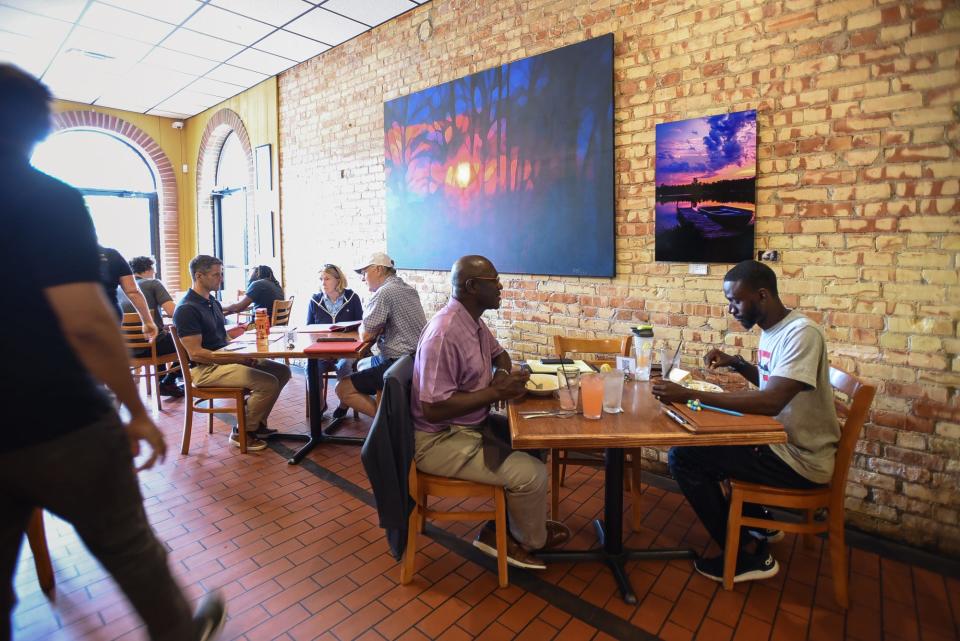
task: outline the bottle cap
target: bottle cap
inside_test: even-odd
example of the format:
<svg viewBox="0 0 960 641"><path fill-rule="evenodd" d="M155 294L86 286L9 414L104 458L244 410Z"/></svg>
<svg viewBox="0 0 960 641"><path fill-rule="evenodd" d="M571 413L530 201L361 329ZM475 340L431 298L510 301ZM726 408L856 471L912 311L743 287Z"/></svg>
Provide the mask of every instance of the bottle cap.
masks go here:
<svg viewBox="0 0 960 641"><path fill-rule="evenodd" d="M645 325L639 325L631 328L634 335L640 338L651 338L654 336L653 329L652 325L647 324Z"/></svg>

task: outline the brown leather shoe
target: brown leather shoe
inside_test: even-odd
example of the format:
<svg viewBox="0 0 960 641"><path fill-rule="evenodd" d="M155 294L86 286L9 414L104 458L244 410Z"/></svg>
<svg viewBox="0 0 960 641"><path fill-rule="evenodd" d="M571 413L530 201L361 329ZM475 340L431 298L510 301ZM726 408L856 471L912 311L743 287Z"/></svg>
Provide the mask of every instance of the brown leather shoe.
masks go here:
<svg viewBox="0 0 960 641"><path fill-rule="evenodd" d="M545 544L540 550L548 550L562 545L570 539L571 533L569 529L565 524L551 520L546 521L547 538Z"/></svg>
<svg viewBox="0 0 960 641"><path fill-rule="evenodd" d="M507 536L507 563L512 566L527 569L546 570L545 563L523 548L508 531ZM495 525L494 521L488 521L480 531L473 544L480 551L493 558L497 558Z"/></svg>

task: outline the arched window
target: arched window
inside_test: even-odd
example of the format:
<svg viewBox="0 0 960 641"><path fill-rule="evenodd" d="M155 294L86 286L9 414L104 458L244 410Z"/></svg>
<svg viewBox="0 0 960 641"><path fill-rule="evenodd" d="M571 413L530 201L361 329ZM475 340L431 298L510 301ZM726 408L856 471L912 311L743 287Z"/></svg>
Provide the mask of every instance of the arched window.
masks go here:
<svg viewBox="0 0 960 641"><path fill-rule="evenodd" d="M69 129L54 133L36 148L30 161L36 168L76 188L82 193L94 223L100 245L116 248L125 258L144 255L160 257L159 216L157 182L153 169L136 149L121 139L108 132L90 129Z"/></svg>
<svg viewBox="0 0 960 641"><path fill-rule="evenodd" d="M211 195L214 215L214 241L215 255L222 260L224 274L223 289L226 300L232 300L237 291L245 288L245 276L249 272L250 242L248 219L246 186L248 182L248 161L237 134L231 131L225 139L217 159L215 174L215 186Z"/></svg>

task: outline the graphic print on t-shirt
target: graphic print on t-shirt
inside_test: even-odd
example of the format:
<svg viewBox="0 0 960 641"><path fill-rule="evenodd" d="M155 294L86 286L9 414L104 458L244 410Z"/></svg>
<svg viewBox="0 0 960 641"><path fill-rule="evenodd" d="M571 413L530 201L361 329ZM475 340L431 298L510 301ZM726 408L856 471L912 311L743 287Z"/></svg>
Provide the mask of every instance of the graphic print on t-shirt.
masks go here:
<svg viewBox="0 0 960 641"><path fill-rule="evenodd" d="M770 376L770 364L772 353L768 351L760 349L758 352L758 362L760 389L763 389L768 381Z"/></svg>

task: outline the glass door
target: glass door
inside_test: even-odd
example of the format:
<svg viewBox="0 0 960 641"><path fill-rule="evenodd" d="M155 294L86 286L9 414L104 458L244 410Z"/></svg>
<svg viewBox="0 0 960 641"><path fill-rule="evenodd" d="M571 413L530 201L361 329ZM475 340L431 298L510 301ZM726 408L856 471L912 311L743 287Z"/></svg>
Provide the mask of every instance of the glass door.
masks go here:
<svg viewBox="0 0 960 641"><path fill-rule="evenodd" d="M246 194L245 188L217 190L213 195L214 217L214 238L215 254L223 263L223 300L230 302L235 301L238 291L246 289L246 277L250 269L248 253Z"/></svg>

